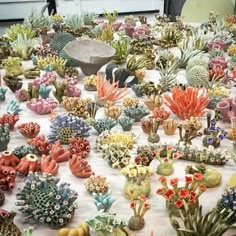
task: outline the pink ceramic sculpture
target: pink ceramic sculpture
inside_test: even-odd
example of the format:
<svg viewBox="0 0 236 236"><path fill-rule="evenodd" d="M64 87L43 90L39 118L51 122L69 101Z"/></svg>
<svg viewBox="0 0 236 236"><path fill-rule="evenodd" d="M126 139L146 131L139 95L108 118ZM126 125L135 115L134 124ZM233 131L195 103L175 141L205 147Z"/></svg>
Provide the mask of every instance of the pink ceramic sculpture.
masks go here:
<svg viewBox="0 0 236 236"><path fill-rule="evenodd" d="M127 36L132 37L134 32L134 26L133 26L130 24L129 23L125 23L124 25L125 33Z"/></svg>
<svg viewBox="0 0 236 236"><path fill-rule="evenodd" d="M142 38L146 36L146 32L142 29L138 29L134 31L132 35L133 38L137 39Z"/></svg>
<svg viewBox="0 0 236 236"><path fill-rule="evenodd" d="M153 111L153 116L155 119L159 119L157 118L161 119L161 123L159 124L163 124L164 120L168 119L171 113L172 112L166 111L164 107L159 107L161 108L155 108Z"/></svg>
<svg viewBox="0 0 236 236"><path fill-rule="evenodd" d="M50 144L44 135L40 135L40 136L34 138L27 141L27 144L35 146L37 150L40 154L48 154L52 147L52 144Z"/></svg>
<svg viewBox="0 0 236 236"><path fill-rule="evenodd" d="M78 76L68 77L70 76L65 76L65 78L64 78L68 84L72 85L72 86L77 84L79 80Z"/></svg>
<svg viewBox="0 0 236 236"><path fill-rule="evenodd" d="M21 90L16 90L15 95L16 99L20 102L23 102L28 100L28 96L26 90L25 90L19 89Z"/></svg>
<svg viewBox="0 0 236 236"><path fill-rule="evenodd" d="M28 108L33 111L39 115L50 114L52 110L53 110L57 107L58 103L51 98L43 99L39 98L37 99L33 99L30 101L26 103L27 108Z"/></svg>
<svg viewBox="0 0 236 236"><path fill-rule="evenodd" d="M20 160L20 162L15 169L16 169L16 171L24 175L28 175L29 172L35 172L39 171L39 164L37 156L32 154L28 154Z"/></svg>
<svg viewBox="0 0 236 236"><path fill-rule="evenodd" d="M227 98L223 99L219 102L217 104L217 108L221 113L222 118L224 122L230 122L230 118L236 116L236 98Z"/></svg>
<svg viewBox="0 0 236 236"><path fill-rule="evenodd" d="M18 126L17 128L22 135L27 138L33 138L37 136L40 131L40 125L38 123L30 122L28 123L24 123Z"/></svg>
<svg viewBox="0 0 236 236"><path fill-rule="evenodd" d="M80 178L88 178L92 175L94 174L94 173L91 168L91 167L86 160L84 160L81 156L73 155L69 162L69 167L73 175Z"/></svg>
<svg viewBox="0 0 236 236"><path fill-rule="evenodd" d="M82 157L82 158L86 158L89 154L91 150L90 144L88 140L84 138L80 137L76 137L78 138L71 138L69 139L69 143L70 151L71 155L75 154Z"/></svg>
<svg viewBox="0 0 236 236"><path fill-rule="evenodd" d="M142 119L141 122L141 127L144 133L149 134L151 133L152 129L152 124L150 119Z"/></svg>
<svg viewBox="0 0 236 236"><path fill-rule="evenodd" d="M1 156L0 154L0 165L11 167L15 168L19 163L20 162L19 158L12 153L13 152L8 151L4 151L2 154Z"/></svg>
<svg viewBox="0 0 236 236"><path fill-rule="evenodd" d="M214 48L218 48L224 51L226 46L226 43L225 42L221 40L216 40L218 41L210 41L208 42L208 46L209 50L212 50Z"/></svg>
<svg viewBox="0 0 236 236"><path fill-rule="evenodd" d="M68 84L67 88L67 92L69 97L80 97L81 95L81 90L80 89L75 87L74 85Z"/></svg>
<svg viewBox="0 0 236 236"><path fill-rule="evenodd" d="M10 189L13 189L15 186L16 171L11 167L0 165L0 190L4 190L3 191Z"/></svg>
<svg viewBox="0 0 236 236"><path fill-rule="evenodd" d="M50 156L42 155L41 162L41 172L44 173L48 173L54 176L58 173L59 166L55 160Z"/></svg>
<svg viewBox="0 0 236 236"><path fill-rule="evenodd" d="M12 130L14 129L14 126L19 119L19 115L8 114L4 114L4 115L0 117L0 124L4 125L4 124L8 123L11 131Z"/></svg>
<svg viewBox="0 0 236 236"><path fill-rule="evenodd" d="M53 81L55 81L57 77L57 73L55 72L46 72L40 77L35 78L32 82L32 86L33 85L38 87L43 84L47 86L47 85L51 85Z"/></svg>
<svg viewBox="0 0 236 236"><path fill-rule="evenodd" d="M216 56L218 57L213 58L210 62L210 67L216 66L220 66L223 68L221 69L226 69L228 67L227 62L224 57Z"/></svg>
<svg viewBox="0 0 236 236"><path fill-rule="evenodd" d="M57 163L61 162L68 161L70 157L70 155L71 155L69 150L65 150L61 145L60 141L56 141L52 146L51 148L50 155L54 161L55 160Z"/></svg>
<svg viewBox="0 0 236 236"><path fill-rule="evenodd" d="M112 24L111 24L113 29L114 29L115 32L117 32L120 28L122 26L122 22L114 21L116 22L112 22Z"/></svg>

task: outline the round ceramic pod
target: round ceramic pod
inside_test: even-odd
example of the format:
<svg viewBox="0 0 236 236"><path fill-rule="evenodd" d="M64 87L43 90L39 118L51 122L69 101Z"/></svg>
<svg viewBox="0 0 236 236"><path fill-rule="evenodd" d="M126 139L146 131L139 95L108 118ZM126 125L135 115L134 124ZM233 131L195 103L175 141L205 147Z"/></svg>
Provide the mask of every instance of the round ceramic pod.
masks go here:
<svg viewBox="0 0 236 236"><path fill-rule="evenodd" d="M78 61L79 64L82 71L85 75L97 74L101 67L106 64L111 60L115 53L115 49L110 46L107 44L101 41L89 39L83 39L79 40L75 40L67 44L64 48L65 53L72 58Z"/></svg>

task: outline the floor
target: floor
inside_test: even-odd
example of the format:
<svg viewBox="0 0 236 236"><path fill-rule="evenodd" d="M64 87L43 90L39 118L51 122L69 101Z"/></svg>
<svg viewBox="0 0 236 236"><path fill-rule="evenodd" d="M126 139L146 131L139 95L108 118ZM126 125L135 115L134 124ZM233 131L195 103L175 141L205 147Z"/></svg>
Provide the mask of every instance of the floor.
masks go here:
<svg viewBox="0 0 236 236"><path fill-rule="evenodd" d="M22 20L20 21L0 21L0 35L1 35L5 34L7 27L8 29L11 25L19 23L20 23L24 22ZM145 15L147 18L149 22L153 22L154 20L154 14L156 13L135 13L132 15L137 15L135 16L141 15ZM120 14L119 19L123 19L125 14Z"/></svg>

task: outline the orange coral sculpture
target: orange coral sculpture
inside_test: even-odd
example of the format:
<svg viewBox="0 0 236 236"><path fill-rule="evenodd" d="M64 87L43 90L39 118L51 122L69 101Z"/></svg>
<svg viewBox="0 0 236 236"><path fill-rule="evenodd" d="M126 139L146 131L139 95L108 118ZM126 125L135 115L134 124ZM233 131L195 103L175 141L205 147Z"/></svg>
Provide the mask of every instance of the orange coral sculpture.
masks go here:
<svg viewBox="0 0 236 236"><path fill-rule="evenodd" d="M203 115L204 114L204 110L207 106L210 100L207 92L206 89L202 88L188 87L184 90L180 89L179 87L175 86L172 91L172 96L165 94L164 97L165 101L165 105L169 107L171 111L183 120L188 119L193 116L194 117L199 117Z"/></svg>
<svg viewBox="0 0 236 236"><path fill-rule="evenodd" d="M58 172L59 166L55 160L50 156L42 155L41 162L41 169L42 173L48 173L53 175L54 177Z"/></svg>
<svg viewBox="0 0 236 236"><path fill-rule="evenodd" d="M97 74L97 78L96 85L98 94L97 95L97 104L101 106L103 106L108 102L115 102L120 99L127 95L128 92L127 87L125 87L121 89L119 89L119 81L117 82L115 82L114 78L112 84L100 73Z"/></svg>

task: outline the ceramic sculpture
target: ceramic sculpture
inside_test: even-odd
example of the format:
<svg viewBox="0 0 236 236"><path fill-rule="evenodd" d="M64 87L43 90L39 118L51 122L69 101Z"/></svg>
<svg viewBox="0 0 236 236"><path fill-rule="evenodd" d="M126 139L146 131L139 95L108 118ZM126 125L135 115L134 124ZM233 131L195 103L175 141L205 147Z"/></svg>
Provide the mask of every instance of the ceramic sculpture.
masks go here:
<svg viewBox="0 0 236 236"><path fill-rule="evenodd" d="M71 229L67 228L63 228L58 231L58 236L71 236L69 235L78 236L90 236L90 232L89 227L87 223L81 223L78 227Z"/></svg>
<svg viewBox="0 0 236 236"><path fill-rule="evenodd" d="M19 163L20 162L19 158L15 156L12 152L8 151L4 151L0 156L0 165L11 167L15 168Z"/></svg>
<svg viewBox="0 0 236 236"><path fill-rule="evenodd" d="M104 117L106 118L94 120L92 123L92 124L94 128L98 133L99 134L100 134L105 131L107 130L110 131L116 124L116 120L112 119L114 118L108 117Z"/></svg>
<svg viewBox="0 0 236 236"><path fill-rule="evenodd" d="M134 124L134 119L131 118L126 116L122 116L124 117L120 117L118 120L118 122L122 128L123 131L130 131L132 128L133 122Z"/></svg>
<svg viewBox="0 0 236 236"><path fill-rule="evenodd" d="M0 142L0 151L5 151L7 149L8 145L8 144L10 141L10 127L8 123L3 124L5 125L0 124L0 133L1 137Z"/></svg>
<svg viewBox="0 0 236 236"><path fill-rule="evenodd" d="M147 145L143 146L138 146L137 151L137 155L134 160L136 164L145 166L149 166L154 158L155 158L157 153L155 151L156 147L153 145Z"/></svg>
<svg viewBox="0 0 236 236"><path fill-rule="evenodd" d="M13 189L15 186L16 170L14 168L6 166L0 165L0 190L4 191L6 190Z"/></svg>
<svg viewBox="0 0 236 236"><path fill-rule="evenodd" d="M62 146L60 141L59 140L55 142L51 145L50 151L49 154L50 152L50 157L55 161L58 163L66 161L68 161L70 157L71 153L69 150L67 150Z"/></svg>
<svg viewBox="0 0 236 236"><path fill-rule="evenodd" d="M48 154L51 149L52 145L52 144L49 143L49 142L44 135L40 135L40 136L34 138L27 141L27 144L34 146L39 153L42 154Z"/></svg>
<svg viewBox="0 0 236 236"><path fill-rule="evenodd" d="M50 156L42 155L41 159L41 163L40 168L42 173L52 174L50 175L54 176L57 175L59 167L59 166L55 160Z"/></svg>
<svg viewBox="0 0 236 236"><path fill-rule="evenodd" d="M25 123L18 126L17 128L23 136L29 138L33 138L37 136L40 131L40 127L39 124L32 122L28 122L30 123Z"/></svg>
<svg viewBox="0 0 236 236"><path fill-rule="evenodd" d="M102 176L98 176L92 175L87 179L86 178L85 184L85 188L90 194L95 193L99 194L99 193L103 194L103 195L107 193L109 189L109 184L106 177Z"/></svg>

